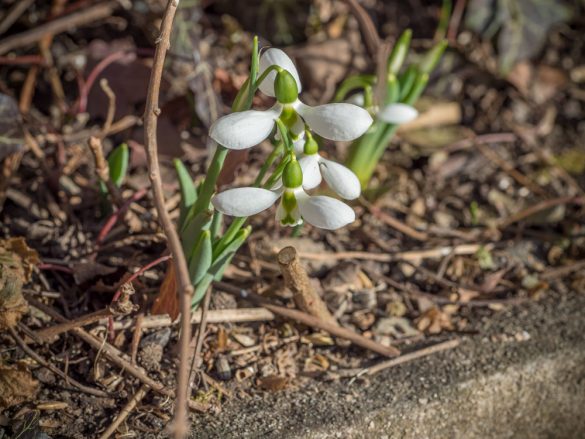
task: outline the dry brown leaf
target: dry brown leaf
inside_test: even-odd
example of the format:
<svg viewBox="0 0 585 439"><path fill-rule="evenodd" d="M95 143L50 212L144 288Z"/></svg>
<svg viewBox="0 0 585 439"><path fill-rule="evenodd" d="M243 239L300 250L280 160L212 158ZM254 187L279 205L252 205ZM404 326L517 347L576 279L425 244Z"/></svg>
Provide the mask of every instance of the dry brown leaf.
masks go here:
<svg viewBox="0 0 585 439"><path fill-rule="evenodd" d="M288 385L289 379L285 377L274 375L270 375L262 378L259 378L257 383L259 387L265 390L272 391L276 391L284 389Z"/></svg>
<svg viewBox="0 0 585 439"><path fill-rule="evenodd" d="M418 330L426 332L430 334L437 334L445 330L452 331L454 328L449 315L438 308L432 308L424 313L417 319L416 323Z"/></svg>
<svg viewBox="0 0 585 439"><path fill-rule="evenodd" d="M28 305L22 294L22 287L30 278L34 265L39 263L40 261L36 252L28 247L23 238L12 238L7 240L0 240L0 329L13 327L28 310Z"/></svg>
<svg viewBox="0 0 585 439"><path fill-rule="evenodd" d="M105 276L112 273L116 271L116 268L107 266L96 262L91 261L87 262L81 262L75 263L70 266L73 271L73 275L75 283L79 285L99 277Z"/></svg>
<svg viewBox="0 0 585 439"><path fill-rule="evenodd" d="M14 366L9 366L0 364L0 409L5 409L12 406L34 399L39 389L39 382L33 378L29 370L24 366L19 364Z"/></svg>
<svg viewBox="0 0 585 439"><path fill-rule="evenodd" d="M169 261L166 274L157 297L156 297L151 309L151 313L155 315L162 314L168 314L173 322L179 315L179 305L178 301L175 271L174 262Z"/></svg>

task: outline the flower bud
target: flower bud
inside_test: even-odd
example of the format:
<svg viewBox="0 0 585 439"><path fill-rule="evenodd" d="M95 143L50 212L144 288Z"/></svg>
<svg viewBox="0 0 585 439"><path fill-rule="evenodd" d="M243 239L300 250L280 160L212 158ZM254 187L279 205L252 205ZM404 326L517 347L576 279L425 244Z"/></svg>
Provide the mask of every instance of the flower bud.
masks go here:
<svg viewBox="0 0 585 439"><path fill-rule="evenodd" d="M318 143L316 141L311 134L307 131L306 132L306 140L304 144L304 148L303 151L305 155L312 155L317 153L319 149Z"/></svg>
<svg viewBox="0 0 585 439"><path fill-rule="evenodd" d="M397 75L401 68L408 53L409 48L412 36L412 30L407 28L402 34L395 45L388 59L388 75L393 76Z"/></svg>
<svg viewBox="0 0 585 439"><path fill-rule="evenodd" d="M430 49L424 56L422 60L419 65L419 71L424 74L430 74L434 70L441 58L445 50L448 46L448 42L446 40L442 40Z"/></svg>
<svg viewBox="0 0 585 439"><path fill-rule="evenodd" d="M295 79L287 70L281 69L277 74L274 84L274 88L276 97L278 101L283 104L288 104L292 103L296 101L298 97L298 87Z"/></svg>
<svg viewBox="0 0 585 439"><path fill-rule="evenodd" d="M287 188L296 188L302 185L303 177L301 167L295 158L288 163L284 169L282 176L283 185Z"/></svg>

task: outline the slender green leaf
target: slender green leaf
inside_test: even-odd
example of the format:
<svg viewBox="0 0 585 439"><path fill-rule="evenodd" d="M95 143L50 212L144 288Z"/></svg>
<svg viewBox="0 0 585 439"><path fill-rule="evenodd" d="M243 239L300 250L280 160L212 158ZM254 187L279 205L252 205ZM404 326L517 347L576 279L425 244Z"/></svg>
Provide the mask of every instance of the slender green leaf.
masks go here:
<svg viewBox="0 0 585 439"><path fill-rule="evenodd" d="M196 285L199 283L210 267L212 262L212 253L211 232L208 230L204 230L200 235L199 241L195 247L189 262L189 272L192 283Z"/></svg>
<svg viewBox="0 0 585 439"><path fill-rule="evenodd" d="M113 150L108 157L109 175L111 180L115 186L120 187L125 179L127 173L129 161L129 150L127 144L123 143Z"/></svg>
<svg viewBox="0 0 585 439"><path fill-rule="evenodd" d="M198 240L202 230L208 229L213 215L211 211L205 211L198 214L186 223L180 234L181 243L182 243L184 253L189 259L193 251Z"/></svg>
<svg viewBox="0 0 585 439"><path fill-rule="evenodd" d="M179 225L179 229L182 229L184 221L187 216L189 209L195 202L197 198L197 192L193 180L184 164L179 159L175 159L174 162L175 169L178 177L181 194Z"/></svg>

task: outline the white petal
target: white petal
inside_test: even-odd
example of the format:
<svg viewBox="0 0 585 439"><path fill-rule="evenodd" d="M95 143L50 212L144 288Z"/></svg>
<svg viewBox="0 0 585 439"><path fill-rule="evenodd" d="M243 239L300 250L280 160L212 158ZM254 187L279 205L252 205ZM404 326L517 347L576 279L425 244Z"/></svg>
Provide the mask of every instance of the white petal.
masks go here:
<svg viewBox="0 0 585 439"><path fill-rule="evenodd" d="M328 139L340 141L348 141L353 140L361 136L370 126L373 120L369 113L364 109L352 104L342 103L337 103L322 105L315 107L308 106L297 100L293 105L297 111L303 118L309 127L318 134Z"/></svg>
<svg viewBox="0 0 585 439"><path fill-rule="evenodd" d="M345 102L348 103L363 107L365 103L364 93L356 93L349 97Z"/></svg>
<svg viewBox="0 0 585 439"><path fill-rule="evenodd" d="M229 149L239 150L251 147L259 143L268 137L272 131L275 124L275 119L278 118L282 110L281 104L277 104L268 110L264 111L249 110L230 114L219 119L211 126L209 135L214 140L221 145Z"/></svg>
<svg viewBox="0 0 585 439"><path fill-rule="evenodd" d="M300 212L304 220L316 227L331 230L336 230L354 221L355 219L355 213L349 206L340 201L330 197L324 196L312 196L310 197L305 194L305 196L297 196L297 200Z"/></svg>
<svg viewBox="0 0 585 439"><path fill-rule="evenodd" d="M320 157L320 166L323 177L329 186L340 196L345 199L350 200L358 198L361 192L361 186L358 177L348 168L338 163Z"/></svg>
<svg viewBox="0 0 585 439"><path fill-rule="evenodd" d="M276 65L288 71L296 80L298 88L298 92L300 93L302 89L299 76L295 66L291 59L282 50L275 48L270 48L264 52L260 58L259 65L259 75L261 75L266 69L272 65ZM263 93L271 97L275 97L274 87L274 83L276 76L276 72L272 71L261 84L259 88Z"/></svg>
<svg viewBox="0 0 585 439"><path fill-rule="evenodd" d="M243 217L251 216L269 208L279 198L280 193L260 188L246 187L241 188L236 188L225 191L218 194L212 198L212 205L219 211L230 216Z"/></svg>
<svg viewBox="0 0 585 439"><path fill-rule="evenodd" d="M409 105L400 103L395 103L386 106L381 109L378 113L377 117L381 120L388 123L397 124L402 124L407 123L415 119L418 115L418 111L413 107Z"/></svg>
<svg viewBox="0 0 585 439"><path fill-rule="evenodd" d="M310 155L303 155L298 161L302 171L303 177L303 188L308 190L312 189L316 187L321 183L322 179L321 172L319 168L319 154L312 154Z"/></svg>
<svg viewBox="0 0 585 439"><path fill-rule="evenodd" d="M299 156L303 153L304 149L305 140L304 135L300 135L298 139L293 141L293 148L296 155Z"/></svg>

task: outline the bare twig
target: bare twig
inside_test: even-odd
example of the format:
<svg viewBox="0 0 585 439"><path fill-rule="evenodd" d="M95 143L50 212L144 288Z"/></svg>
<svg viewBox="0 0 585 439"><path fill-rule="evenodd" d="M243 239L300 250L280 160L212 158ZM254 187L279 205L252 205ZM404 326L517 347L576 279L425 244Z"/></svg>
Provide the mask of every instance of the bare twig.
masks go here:
<svg viewBox="0 0 585 439"><path fill-rule="evenodd" d="M264 308L239 308L235 309L229 309L209 310L207 314L207 323L237 323L246 322L269 321L274 320L275 317L273 313ZM143 318L142 325L142 329L150 329L170 326L174 323L168 315L150 315ZM132 319L120 321L114 322L114 329L117 330L131 328L133 325ZM191 314L191 324L197 324L201 322L202 316L202 310L200 309Z"/></svg>
<svg viewBox="0 0 585 439"><path fill-rule="evenodd" d="M477 143L476 145L480 152L489 160L498 166L520 184L528 189L535 194L546 195L546 191L539 186L527 176L515 169L515 167L507 161L503 159L493 150L482 143Z"/></svg>
<svg viewBox="0 0 585 439"><path fill-rule="evenodd" d="M418 241L428 241L428 236L426 233L418 231L405 224L394 218L390 215L384 212L379 208L369 203L364 197L360 197L360 202L376 217L389 226L406 235Z"/></svg>
<svg viewBox="0 0 585 439"><path fill-rule="evenodd" d="M53 337L77 327L83 327L108 317L113 316L109 307L85 315L73 320L63 323L57 324L48 328L36 332L37 337L42 341L50 341Z"/></svg>
<svg viewBox="0 0 585 439"><path fill-rule="evenodd" d="M114 119L116 108L116 98L115 94L109 85L108 81L105 77L100 80L100 86L108 98L108 108L105 122L102 129L102 133L100 134L100 138L104 138L110 130L112 126Z"/></svg>
<svg viewBox="0 0 585 439"><path fill-rule="evenodd" d="M144 117L145 133L145 143L147 152L149 175L153 189L155 204L159 218L168 241L168 245L175 263L181 314L181 330L179 344L179 355L180 359L177 383L177 399L175 409L175 417L173 423L173 436L178 439L186 437L188 430L186 404L189 387L189 368L190 316L191 298L193 291L187 264L178 235L166 209L158 160L157 141L157 120L160 113L159 102L160 88L166 53L170 45L170 37L174 18L178 4L178 0L169 0L165 12L161 26L161 32L157 40Z"/></svg>
<svg viewBox="0 0 585 439"><path fill-rule="evenodd" d="M377 30L372 20L366 10L359 4L357 0L344 0L349 7L351 11L355 16L359 24L363 38L365 42L366 48L372 60L377 61L379 46L380 48L381 42Z"/></svg>
<svg viewBox="0 0 585 439"><path fill-rule="evenodd" d="M247 290L238 288L224 282L214 282L215 286L225 292L236 295L244 299L253 301L263 306L275 314L294 320L308 326L326 331L332 335L338 337L351 341L353 344L382 355L391 357L400 355L400 351L392 346L385 346L348 329L321 320L304 312L272 304L262 297Z"/></svg>
<svg viewBox="0 0 585 439"><path fill-rule="evenodd" d="M191 364L189 386L190 390L194 384L196 375L200 368L201 364L201 360L200 355L204 340L207 322L207 314L208 316L212 288L209 286L205 294L201 309L201 316L200 323L197 330Z"/></svg>
<svg viewBox="0 0 585 439"><path fill-rule="evenodd" d="M404 260L417 261L424 259L445 257L451 254L458 255L465 255L474 254L481 248L488 250L493 249L494 245L490 243L484 244L479 243L477 244L463 244L455 246L446 246L434 248L408 251L395 253L375 253L360 251L351 251L331 253L324 252L322 253L299 252L299 256L306 259L315 260L338 260L351 259L372 260L382 262L388 262Z"/></svg>
<svg viewBox="0 0 585 439"><path fill-rule="evenodd" d="M148 392L149 388L143 384L128 402L122 409L118 415L114 420L110 426L99 436L99 439L107 439L112 436L120 425L129 415L140 402Z"/></svg>
<svg viewBox="0 0 585 439"><path fill-rule="evenodd" d="M501 228L505 228L512 224L522 220L537 213L560 205L569 204L585 205L585 197L566 196L568 197L563 197L545 200L527 208L499 222L498 226Z"/></svg>
<svg viewBox="0 0 585 439"><path fill-rule="evenodd" d="M76 319L58 324L37 332L36 335L39 340L43 341L47 341L60 334L68 331L74 328L85 326L103 319L115 316L121 316L126 315L133 311L135 307L130 300L130 296L135 293L130 283L125 283L121 289L120 298L104 309L91 313L87 314Z"/></svg>
<svg viewBox="0 0 585 439"><path fill-rule="evenodd" d="M326 305L311 284L307 272L301 264L295 247L289 246L282 249L278 254L277 259L282 272L286 287L292 291L294 300L298 308L303 311L324 321L337 325L337 321L329 311Z"/></svg>
<svg viewBox="0 0 585 439"><path fill-rule="evenodd" d="M140 381L148 386L158 393L167 396L171 398L175 398L175 392L149 376L144 369L133 364L125 358L125 355L113 346L105 341L100 339L80 328L73 328L71 332L84 341L114 364L130 374ZM64 323L68 321L54 309L42 303L28 297L29 303L36 308L58 321ZM205 411L207 407L202 404L189 399L188 404L191 409L198 411Z"/></svg>
<svg viewBox="0 0 585 439"><path fill-rule="evenodd" d="M448 40L452 43L456 43L458 31L462 16L466 6L466 0L457 0L450 20L448 28L447 35Z"/></svg>
<svg viewBox="0 0 585 439"><path fill-rule="evenodd" d="M83 385L52 364L45 360L27 345L26 343L13 328L9 328L11 335L19 347L30 357L42 366L47 368L57 375L64 379L66 383L71 385L86 393L100 397L106 397L110 396L106 392ZM22 324L18 324L24 326Z"/></svg>
<svg viewBox="0 0 585 439"><path fill-rule="evenodd" d="M6 32L20 17L34 2L36 0L20 0L15 2L11 9L6 14L0 24L0 35Z"/></svg>
<svg viewBox="0 0 585 439"><path fill-rule="evenodd" d="M132 364L136 364L137 355L140 342L143 332L143 322L145 317L144 313L139 313L136 318L135 323L131 345L131 360Z"/></svg>
<svg viewBox="0 0 585 439"><path fill-rule="evenodd" d="M371 367L364 369L354 369L342 371L344 376L351 376L358 377L364 375L368 375L370 376L387 369L402 364L427 356L440 352L452 349L460 345L460 339L453 339L417 350L400 356L399 357L381 362Z"/></svg>
<svg viewBox="0 0 585 439"><path fill-rule="evenodd" d="M118 6L118 2L114 1L107 1L99 3L80 11L58 18L47 23L33 28L24 32L11 36L0 41L0 54L4 54L14 49L30 45L40 41L45 35L50 34L55 35L72 29L73 28L95 22L104 18L111 16L113 12Z"/></svg>
<svg viewBox="0 0 585 439"><path fill-rule="evenodd" d="M479 135L474 135L473 137L460 140L449 145L443 150L447 153L450 153L458 151L463 149L467 149L472 147L476 144L480 143L484 144L503 143L510 143L515 142L518 138L516 134L504 132L505 133L491 133Z"/></svg>

